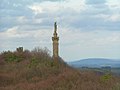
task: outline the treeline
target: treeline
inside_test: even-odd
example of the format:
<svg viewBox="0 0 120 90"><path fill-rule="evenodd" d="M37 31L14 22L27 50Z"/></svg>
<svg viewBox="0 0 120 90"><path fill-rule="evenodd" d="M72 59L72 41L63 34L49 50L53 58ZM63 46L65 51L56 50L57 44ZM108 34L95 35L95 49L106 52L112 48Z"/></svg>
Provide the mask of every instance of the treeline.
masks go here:
<svg viewBox="0 0 120 90"><path fill-rule="evenodd" d="M3 51L0 55L0 62L1 64L7 62L9 63L12 62L10 63L15 62L20 62L24 60L34 59L32 58L36 59L35 58L40 60L41 61L44 59L49 60L47 59L51 60L52 58L50 55L50 51L46 48L40 49L42 48L37 47L30 51L28 50L24 50L20 48L22 47L20 47L16 49L16 51L11 52L13 51Z"/></svg>

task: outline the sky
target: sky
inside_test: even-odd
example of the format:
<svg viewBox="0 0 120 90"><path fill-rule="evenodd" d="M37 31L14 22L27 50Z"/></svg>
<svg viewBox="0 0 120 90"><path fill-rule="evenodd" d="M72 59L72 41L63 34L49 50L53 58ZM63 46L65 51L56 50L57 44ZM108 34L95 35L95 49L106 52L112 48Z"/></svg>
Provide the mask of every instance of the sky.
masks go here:
<svg viewBox="0 0 120 90"><path fill-rule="evenodd" d="M33 48L38 47L42 48L46 47L50 50L51 56L52 54L52 39L54 27L53 26L55 21L57 21L58 27L58 34L60 39L59 42L59 55L66 61L71 61L78 60L86 58L101 58L120 59L120 1L118 0L1 0L0 3L0 52L10 50L15 50L17 47L22 46L26 49L32 50Z"/></svg>

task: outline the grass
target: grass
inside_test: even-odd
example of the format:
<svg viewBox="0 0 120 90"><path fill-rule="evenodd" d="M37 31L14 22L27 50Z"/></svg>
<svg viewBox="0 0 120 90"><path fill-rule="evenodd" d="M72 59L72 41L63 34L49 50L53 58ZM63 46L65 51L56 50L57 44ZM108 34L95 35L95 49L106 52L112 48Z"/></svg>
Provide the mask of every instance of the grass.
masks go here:
<svg viewBox="0 0 120 90"><path fill-rule="evenodd" d="M58 61L59 62L54 62L54 61L50 55L49 50L45 48L44 49L36 48L35 49L31 51L27 50L20 52L16 51L12 52L11 51L3 52L0 54L0 90L120 90L119 87L120 79L119 77L115 77L111 75L99 75L94 72L90 71L80 71L73 68L64 63L62 59L60 57Z"/></svg>

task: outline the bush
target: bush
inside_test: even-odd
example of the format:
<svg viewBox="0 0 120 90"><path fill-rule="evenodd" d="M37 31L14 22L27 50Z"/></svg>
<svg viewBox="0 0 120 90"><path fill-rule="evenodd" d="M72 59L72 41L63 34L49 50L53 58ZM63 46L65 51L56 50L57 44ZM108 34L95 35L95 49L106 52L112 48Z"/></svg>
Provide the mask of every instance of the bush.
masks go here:
<svg viewBox="0 0 120 90"><path fill-rule="evenodd" d="M102 76L101 77L101 81L104 83L110 80L111 78L112 80L112 75L108 73L109 74L106 74Z"/></svg>
<svg viewBox="0 0 120 90"><path fill-rule="evenodd" d="M4 51L3 56L6 62L19 62L23 60L23 56L21 54L13 52L7 51L9 52L5 52Z"/></svg>
<svg viewBox="0 0 120 90"><path fill-rule="evenodd" d="M31 51L32 57L36 57L38 59L42 60L46 60L51 58L50 53L50 51L46 48L40 49L42 48L37 47L35 48Z"/></svg>

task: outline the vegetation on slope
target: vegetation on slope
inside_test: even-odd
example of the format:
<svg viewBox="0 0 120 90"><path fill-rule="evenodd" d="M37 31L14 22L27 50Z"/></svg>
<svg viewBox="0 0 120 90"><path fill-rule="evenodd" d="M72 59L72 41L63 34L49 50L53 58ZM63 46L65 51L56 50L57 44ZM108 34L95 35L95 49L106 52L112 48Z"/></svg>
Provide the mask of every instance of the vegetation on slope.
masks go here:
<svg viewBox="0 0 120 90"><path fill-rule="evenodd" d="M0 56L0 90L120 90L120 79L111 75L107 74L108 75L99 75L94 72L89 71L85 72L73 69L63 62L63 61L60 57L58 62L54 62L52 58L49 53L49 50L45 49L36 48L32 51L26 50L22 52L15 51L13 52L9 51L1 53Z"/></svg>

